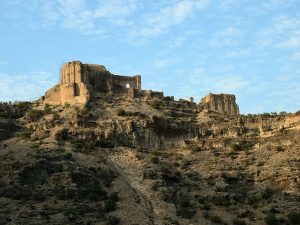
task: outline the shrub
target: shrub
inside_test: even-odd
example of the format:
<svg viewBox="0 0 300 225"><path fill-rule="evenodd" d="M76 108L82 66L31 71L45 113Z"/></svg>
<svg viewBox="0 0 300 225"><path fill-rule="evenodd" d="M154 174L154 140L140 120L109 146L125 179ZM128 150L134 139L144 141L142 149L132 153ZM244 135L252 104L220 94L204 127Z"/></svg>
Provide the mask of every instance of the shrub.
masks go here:
<svg viewBox="0 0 300 225"><path fill-rule="evenodd" d="M114 192L110 194L108 198L111 200L116 202L119 201L119 197L118 192Z"/></svg>
<svg viewBox="0 0 300 225"><path fill-rule="evenodd" d="M277 146L276 149L277 152L283 152L284 150L285 149L281 146Z"/></svg>
<svg viewBox="0 0 300 225"><path fill-rule="evenodd" d="M126 116L127 115L125 110L123 109L118 109L117 111L117 115L120 116Z"/></svg>
<svg viewBox="0 0 300 225"><path fill-rule="evenodd" d="M30 122L34 122L38 120L44 115L44 111L41 110L37 110L33 109L29 111L28 110L27 117Z"/></svg>
<svg viewBox="0 0 300 225"><path fill-rule="evenodd" d="M241 146L238 144L231 144L230 147L231 150L235 152L236 151L240 151L241 150Z"/></svg>
<svg viewBox="0 0 300 225"><path fill-rule="evenodd" d="M290 223L291 224L293 225L300 224L300 213L298 212L289 212L287 216Z"/></svg>
<svg viewBox="0 0 300 225"><path fill-rule="evenodd" d="M278 225L279 223L275 215L273 214L269 214L265 219L266 224L269 225Z"/></svg>
<svg viewBox="0 0 300 225"><path fill-rule="evenodd" d="M192 152L195 153L199 152L203 149L199 146L195 146L193 147L192 148Z"/></svg>
<svg viewBox="0 0 300 225"><path fill-rule="evenodd" d="M18 133L17 136L22 139L29 139L31 136L32 132L30 131L22 131Z"/></svg>
<svg viewBox="0 0 300 225"><path fill-rule="evenodd" d="M188 196L185 195L178 198L178 205L181 207L189 207L190 205L190 200Z"/></svg>
<svg viewBox="0 0 300 225"><path fill-rule="evenodd" d="M39 149L39 143L32 143L30 147L32 149Z"/></svg>
<svg viewBox="0 0 300 225"><path fill-rule="evenodd" d="M156 156L152 156L150 159L151 163L156 164L160 163L159 162L159 158Z"/></svg>
<svg viewBox="0 0 300 225"><path fill-rule="evenodd" d="M243 220L237 219L237 218L233 220L233 225L246 225L246 222Z"/></svg>
<svg viewBox="0 0 300 225"><path fill-rule="evenodd" d="M64 154L63 158L66 160L72 160L73 158L73 156L71 152L68 152Z"/></svg>
<svg viewBox="0 0 300 225"><path fill-rule="evenodd" d="M64 129L57 131L55 134L55 139L58 141L66 141L68 139L68 135L69 131L68 129Z"/></svg>
<svg viewBox="0 0 300 225"><path fill-rule="evenodd" d="M230 200L228 195L224 195L219 196L214 196L212 200L212 201L215 205L224 206L229 206L230 204Z"/></svg>
<svg viewBox="0 0 300 225"><path fill-rule="evenodd" d="M107 212L111 212L116 210L117 209L117 205L116 201L114 201L110 199L109 199L105 201L104 206L104 211Z"/></svg>
<svg viewBox="0 0 300 225"><path fill-rule="evenodd" d="M216 215L214 215L210 217L211 222L215 223L220 224L223 222L221 218L218 216Z"/></svg>
<svg viewBox="0 0 300 225"><path fill-rule="evenodd" d="M262 198L265 199L270 199L275 193L273 189L269 187L266 187L262 193Z"/></svg>
<svg viewBox="0 0 300 225"><path fill-rule="evenodd" d="M44 106L44 110L45 114L47 114L51 113L51 108L49 104L47 104Z"/></svg>
<svg viewBox="0 0 300 225"><path fill-rule="evenodd" d="M178 209L177 208L176 214L177 212L177 215L183 218L190 219L192 218L195 213L195 211L194 211L189 208L182 207Z"/></svg>
<svg viewBox="0 0 300 225"><path fill-rule="evenodd" d="M155 109L160 109L160 105L158 101L153 101L149 104Z"/></svg>
<svg viewBox="0 0 300 225"><path fill-rule="evenodd" d="M256 195L252 195L248 197L247 200L247 201L249 205L253 205L257 204L259 200L257 196Z"/></svg>
<svg viewBox="0 0 300 225"><path fill-rule="evenodd" d="M202 209L207 210L205 211L211 210L211 205L207 204L204 204L202 208Z"/></svg>
<svg viewBox="0 0 300 225"><path fill-rule="evenodd" d="M191 162L187 160L183 160L181 164L181 168L184 169L186 169L191 163Z"/></svg>
<svg viewBox="0 0 300 225"><path fill-rule="evenodd" d="M44 194L40 192L35 192L32 196L34 200L39 201L44 201L46 198Z"/></svg>
<svg viewBox="0 0 300 225"><path fill-rule="evenodd" d="M202 213L204 218L207 219L211 218L210 217L210 216L209 212L206 212L206 211Z"/></svg>
<svg viewBox="0 0 300 225"><path fill-rule="evenodd" d="M109 216L107 219L107 220L106 224L109 225L117 225L121 223L119 222L121 222L119 218L115 216Z"/></svg>

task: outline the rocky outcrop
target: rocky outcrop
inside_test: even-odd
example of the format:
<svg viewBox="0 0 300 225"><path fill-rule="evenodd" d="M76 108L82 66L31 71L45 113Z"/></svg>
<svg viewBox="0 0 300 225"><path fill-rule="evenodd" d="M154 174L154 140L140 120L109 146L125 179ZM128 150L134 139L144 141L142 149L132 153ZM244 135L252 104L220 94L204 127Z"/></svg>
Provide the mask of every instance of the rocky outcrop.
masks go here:
<svg viewBox="0 0 300 225"><path fill-rule="evenodd" d="M229 94L215 94L209 93L210 94L201 99L200 105L201 104L206 109L207 109L232 116L240 115L239 114L239 108L237 104L236 103L236 99L235 95Z"/></svg>

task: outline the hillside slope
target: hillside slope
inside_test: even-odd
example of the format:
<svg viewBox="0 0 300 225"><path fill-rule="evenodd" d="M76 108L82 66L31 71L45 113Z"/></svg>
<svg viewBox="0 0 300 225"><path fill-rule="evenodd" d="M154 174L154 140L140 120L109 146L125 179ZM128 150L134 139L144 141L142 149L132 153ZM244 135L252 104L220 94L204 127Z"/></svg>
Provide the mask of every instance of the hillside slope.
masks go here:
<svg viewBox="0 0 300 225"><path fill-rule="evenodd" d="M98 93L93 94L90 102L86 106L68 104L53 106L45 105L41 101L33 103L20 103L13 105L1 105L1 127L2 131L0 147L0 224L150 224L299 224L299 180L300 114L276 115L238 116L232 117L207 110L201 110L187 101L176 101L167 97L162 98L150 97L131 97L122 93Z"/></svg>

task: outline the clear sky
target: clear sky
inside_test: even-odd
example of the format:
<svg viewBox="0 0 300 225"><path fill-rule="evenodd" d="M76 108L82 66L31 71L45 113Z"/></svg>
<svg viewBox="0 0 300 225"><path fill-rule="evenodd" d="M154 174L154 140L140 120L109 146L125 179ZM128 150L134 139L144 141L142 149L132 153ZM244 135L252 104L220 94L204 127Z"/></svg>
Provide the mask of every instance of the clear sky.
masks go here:
<svg viewBox="0 0 300 225"><path fill-rule="evenodd" d="M241 113L253 113L289 111L293 112L300 109L300 0L153 0L0 0L0 101L17 100L32 100L44 94L45 91L58 82L59 70L62 63L74 60L90 63L102 64L113 73L125 75L142 74L142 88L161 91L178 99L193 96L197 102L208 93L229 93L236 94Z"/></svg>

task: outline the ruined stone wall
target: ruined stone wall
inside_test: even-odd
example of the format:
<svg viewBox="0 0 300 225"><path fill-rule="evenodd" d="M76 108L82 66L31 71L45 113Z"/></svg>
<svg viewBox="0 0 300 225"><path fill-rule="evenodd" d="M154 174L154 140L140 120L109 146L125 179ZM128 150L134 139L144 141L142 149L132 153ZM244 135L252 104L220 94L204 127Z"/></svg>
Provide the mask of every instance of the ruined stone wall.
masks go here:
<svg viewBox="0 0 300 225"><path fill-rule="evenodd" d="M84 83L76 83L74 84L63 84L57 85L52 88L45 93L44 100L43 98L44 103L53 104L63 104L67 103L74 104L84 104L89 101L90 96L89 92Z"/></svg>
<svg viewBox="0 0 300 225"><path fill-rule="evenodd" d="M45 103L53 104L76 103L86 103L90 98L90 91L105 91L103 92L131 89L141 90L141 76L137 75L132 77L124 76L120 76L111 74L104 66L93 64L83 64L79 61L73 61L64 64L60 70L60 83L52 88L46 92L44 99Z"/></svg>
<svg viewBox="0 0 300 225"><path fill-rule="evenodd" d="M61 79L61 84L66 84L81 83L81 82L91 86L97 91L111 91L120 89L131 88L141 90L141 76L139 75L131 77L125 76L114 75L107 71L105 67L100 65L92 64L83 64L78 61L74 61L65 64L62 66L60 74Z"/></svg>
<svg viewBox="0 0 300 225"><path fill-rule="evenodd" d="M200 105L201 104L204 108L232 116L239 115L239 108L237 104L236 103L236 99L235 95L227 94L211 94L210 92L210 94L201 99Z"/></svg>
<svg viewBox="0 0 300 225"><path fill-rule="evenodd" d="M112 77L113 85L114 89L123 88L131 88L139 90L141 90L141 76L139 75L131 77L125 76L113 75Z"/></svg>
<svg viewBox="0 0 300 225"><path fill-rule="evenodd" d="M82 82L82 68L83 66L81 62L77 61L72 61L74 62L67 63L63 65L60 71L60 83L63 84L67 84L78 83Z"/></svg>

